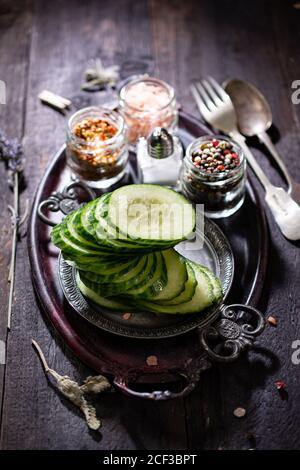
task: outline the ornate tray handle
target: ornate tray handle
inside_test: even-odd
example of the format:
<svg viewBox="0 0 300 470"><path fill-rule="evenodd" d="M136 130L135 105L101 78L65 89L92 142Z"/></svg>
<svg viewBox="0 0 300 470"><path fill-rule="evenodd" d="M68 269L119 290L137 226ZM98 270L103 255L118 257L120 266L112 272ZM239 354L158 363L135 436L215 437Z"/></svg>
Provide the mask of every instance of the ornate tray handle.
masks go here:
<svg viewBox="0 0 300 470"><path fill-rule="evenodd" d="M53 226L57 224L54 222L44 214L44 210L48 210L52 212L57 212L61 211L65 215L66 215L74 210L79 206L78 201L78 196L75 190L77 188L83 189L88 195L91 200L95 198L96 196L95 192L88 186L84 182L77 180L75 180L67 186L60 192L53 192L48 199L44 200L39 204L38 209L38 215L41 220L48 225Z"/></svg>
<svg viewBox="0 0 300 470"><path fill-rule="evenodd" d="M241 352L253 344L257 336L261 334L265 326L265 322L263 314L252 306L239 304L233 304L231 305L225 305L221 306L221 317L217 322L200 332L200 341L208 356L217 361L222 362L231 362L238 358ZM243 318L247 313L247 319ZM255 326L251 323L255 321Z"/></svg>

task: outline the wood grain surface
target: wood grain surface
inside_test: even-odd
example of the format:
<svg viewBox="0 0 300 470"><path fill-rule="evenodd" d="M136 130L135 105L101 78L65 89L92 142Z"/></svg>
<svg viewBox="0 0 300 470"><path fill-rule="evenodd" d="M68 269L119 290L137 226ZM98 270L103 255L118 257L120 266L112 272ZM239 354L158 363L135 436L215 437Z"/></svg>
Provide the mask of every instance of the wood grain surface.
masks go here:
<svg viewBox="0 0 300 470"><path fill-rule="evenodd" d="M26 161L26 188L22 195L22 207L27 197L31 202L38 184L51 157L65 139L66 117L41 104L36 95L45 88L69 98L81 99L85 104L94 97L79 94L83 73L90 58L101 57L114 64L134 60L147 62L156 74L176 87L179 100L185 110L197 114L189 89L190 82L208 73L221 81L229 77L244 78L256 84L269 100L273 112L277 145L293 175L300 181L300 154L299 125L300 107L291 103L292 82L300 78L299 46L300 32L300 11L294 8L292 2L258 0L247 2L207 0L198 1L120 0L109 1L17 1L0 0L0 78L7 84L7 105L0 105L0 126L11 137L23 138ZM34 337L42 347L51 367L80 381L92 373L65 348L39 310L32 286L25 237L18 244L16 288L11 331L8 341L6 367L0 365L1 449L250 449L295 449L300 447L300 367L291 363L292 342L300 337L299 303L299 245L290 243L282 237L268 213L272 241L267 283L260 308L278 318L278 328L268 327L254 350L235 364L215 368L205 373L197 390L185 400L157 403L129 399L116 393L102 395L97 402L97 409L103 420L101 434L88 431L80 414L49 385L29 341ZM11 198L1 166L0 208L2 216L0 235L0 338L5 337L7 294L7 278L10 249L10 220L6 205ZM277 169L254 141L254 151L262 166L275 184L284 184ZM280 378L287 383L287 393L281 397L273 383ZM243 419L234 418L233 410L241 405L248 412Z"/></svg>

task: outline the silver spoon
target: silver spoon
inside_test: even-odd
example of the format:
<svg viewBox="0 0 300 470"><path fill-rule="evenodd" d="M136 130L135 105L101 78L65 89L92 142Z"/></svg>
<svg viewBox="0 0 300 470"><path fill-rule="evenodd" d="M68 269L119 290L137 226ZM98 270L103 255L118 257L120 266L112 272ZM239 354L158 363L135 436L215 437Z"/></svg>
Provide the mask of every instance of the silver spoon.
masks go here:
<svg viewBox="0 0 300 470"><path fill-rule="evenodd" d="M267 148L280 168L288 184L288 192L294 201L300 205L300 184L294 181L276 148L266 131L272 126L272 114L269 106L264 96L260 93L258 89L246 81L236 79L232 79L224 83L224 88L229 95L233 102L237 116L238 122L238 126L242 134L249 137L257 136L259 139Z"/></svg>

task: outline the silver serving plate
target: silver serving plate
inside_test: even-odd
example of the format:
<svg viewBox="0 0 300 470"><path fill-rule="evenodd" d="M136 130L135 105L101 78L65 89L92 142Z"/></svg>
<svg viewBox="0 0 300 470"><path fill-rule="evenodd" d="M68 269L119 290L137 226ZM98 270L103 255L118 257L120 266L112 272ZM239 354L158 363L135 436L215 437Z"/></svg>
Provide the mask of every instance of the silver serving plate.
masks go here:
<svg viewBox="0 0 300 470"><path fill-rule="evenodd" d="M74 310L92 324L108 332L123 336L134 338L165 338L183 334L197 327L202 329L212 323L220 314L223 304L216 305L197 314L174 315L170 314L158 314L142 311L131 313L130 321L123 319L124 312L113 311L97 305L84 297L77 286L76 281L76 268L68 264L60 254L59 261L59 277L62 289L67 300ZM232 283L234 272L234 259L230 245L225 236L218 226L209 219L205 219L204 230L203 247L199 249L188 249L188 244L184 242L175 247L185 257L208 267L221 281L225 300L228 294Z"/></svg>

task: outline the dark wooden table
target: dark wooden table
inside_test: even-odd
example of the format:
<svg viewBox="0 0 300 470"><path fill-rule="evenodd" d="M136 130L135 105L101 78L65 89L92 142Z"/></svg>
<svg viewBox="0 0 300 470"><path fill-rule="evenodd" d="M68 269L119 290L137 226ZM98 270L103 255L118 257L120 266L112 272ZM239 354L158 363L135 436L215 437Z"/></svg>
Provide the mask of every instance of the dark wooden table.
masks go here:
<svg viewBox="0 0 300 470"><path fill-rule="evenodd" d="M22 208L27 197L31 202L39 181L52 155L65 139L66 118L40 103L37 96L42 89L49 89L70 98L78 95L83 73L89 58L103 57L112 63L121 63L127 60L143 60L153 67L154 73L175 86L180 100L186 110L197 114L189 89L190 82L208 73L219 80L231 77L248 79L259 87L269 100L280 135L277 144L292 173L300 180L300 105L291 104L292 82L300 78L299 46L300 38L300 11L289 1L179 1L140 0L100 1L12 1L0 0L0 79L7 83L7 105L0 105L0 126L12 137L23 138L26 160L27 187L22 196ZM295 449L300 447L300 366L291 364L292 342L300 337L299 294L299 246L288 242L280 234L272 219L268 216L271 230L271 248L267 281L260 307L278 318L278 328L268 327L255 350L233 365L216 367L204 374L196 391L186 399L158 404L126 398L117 393L104 395L99 398L98 411L104 422L101 435L89 432L80 414L49 386L31 345L31 338L35 338L41 345L52 367L81 381L91 372L66 349L38 308L32 286L25 237L18 245L15 299L13 309L12 329L9 335L6 367L0 365L1 435L1 449L225 449ZM7 279L11 240L10 217L6 207L12 196L6 186L4 169L1 165L0 209L2 216L0 235L0 290L1 294L0 337L6 335ZM283 184L280 176L268 158L256 150L257 158L274 183ZM287 394L281 397L273 384L279 378L287 383ZM238 405L248 410L246 417L239 420L232 415Z"/></svg>

